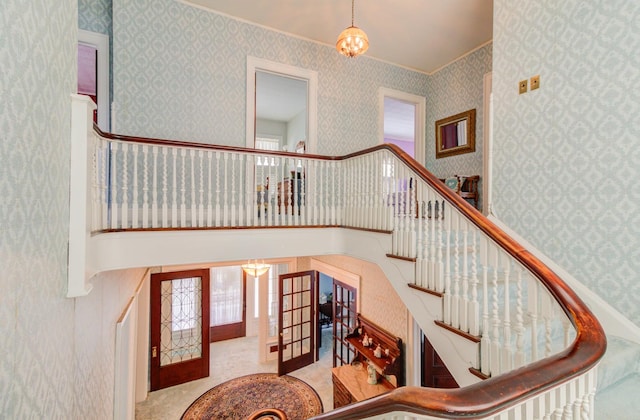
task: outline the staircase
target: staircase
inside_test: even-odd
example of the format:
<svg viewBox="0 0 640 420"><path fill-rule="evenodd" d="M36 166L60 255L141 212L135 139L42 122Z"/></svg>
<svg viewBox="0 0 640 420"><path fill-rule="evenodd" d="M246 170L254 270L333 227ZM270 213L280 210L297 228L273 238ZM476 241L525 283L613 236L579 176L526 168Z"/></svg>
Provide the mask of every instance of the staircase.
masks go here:
<svg viewBox="0 0 640 420"><path fill-rule="evenodd" d="M598 374L597 393L595 399L595 419L634 420L640 418L640 398L637 397L640 390L640 344L635 343L610 335L607 339L608 344L607 351L599 365Z"/></svg>
<svg viewBox="0 0 640 420"><path fill-rule="evenodd" d="M604 332L594 316L569 287L540 261L398 148L387 144L339 158L302 155L118 136L90 130L90 109L76 102L72 110L72 138L72 179L85 180L71 193L69 295L79 296L90 292L89 277L97 271L127 267L116 258L125 260L156 238L170 236L173 241L188 239L199 244L192 250L199 253L211 242L213 233L261 240L260 228L288 228L287 237L296 237L297 228L312 228L328 237L332 251L377 262L462 388L453 390L402 387L386 395L328 413L319 418L390 418L407 415L423 419L463 416L474 418L592 417L597 362L605 350ZM285 190L268 187L290 179L301 180ZM175 257L165 248L169 260Z"/></svg>

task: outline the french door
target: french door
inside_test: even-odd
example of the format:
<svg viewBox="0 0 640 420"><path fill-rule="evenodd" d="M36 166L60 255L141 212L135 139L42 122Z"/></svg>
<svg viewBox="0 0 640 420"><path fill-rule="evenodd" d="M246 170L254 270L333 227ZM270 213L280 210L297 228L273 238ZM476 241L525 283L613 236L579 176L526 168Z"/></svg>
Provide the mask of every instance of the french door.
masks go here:
<svg viewBox="0 0 640 420"><path fill-rule="evenodd" d="M150 323L151 333L150 382L152 391L209 376L209 269L152 274L150 291L151 303Z"/></svg>
<svg viewBox="0 0 640 420"><path fill-rule="evenodd" d="M353 287L349 286L335 279L333 279L333 346L333 367L350 364L355 357L356 353L355 349L346 340L347 335L352 332L356 325L357 313L357 304L356 306L357 290Z"/></svg>
<svg viewBox="0 0 640 420"><path fill-rule="evenodd" d="M315 336L317 329L317 313L316 309L317 303L316 299L319 273L315 271L300 272L284 274L279 276L279 330L278 375L283 375L308 365L314 363L317 357L317 353L315 345Z"/></svg>

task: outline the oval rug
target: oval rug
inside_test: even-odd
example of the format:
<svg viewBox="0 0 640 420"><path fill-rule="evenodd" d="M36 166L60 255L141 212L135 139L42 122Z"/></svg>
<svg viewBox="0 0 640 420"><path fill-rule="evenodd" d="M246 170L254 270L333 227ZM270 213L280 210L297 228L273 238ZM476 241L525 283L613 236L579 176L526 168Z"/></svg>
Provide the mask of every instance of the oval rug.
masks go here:
<svg viewBox="0 0 640 420"><path fill-rule="evenodd" d="M314 389L302 380L286 375L278 377L276 373L261 373L248 375L233 379L218 385L203 394L190 405L180 419L184 420L207 419L246 419L258 409L271 408L276 408L285 412L289 420L303 420L322 413L323 409L320 398Z"/></svg>

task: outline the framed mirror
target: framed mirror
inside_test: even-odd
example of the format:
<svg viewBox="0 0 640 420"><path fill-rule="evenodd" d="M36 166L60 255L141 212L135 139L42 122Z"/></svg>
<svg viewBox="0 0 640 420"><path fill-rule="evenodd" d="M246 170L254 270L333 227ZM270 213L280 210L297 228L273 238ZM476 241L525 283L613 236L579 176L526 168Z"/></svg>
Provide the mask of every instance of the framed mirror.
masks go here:
<svg viewBox="0 0 640 420"><path fill-rule="evenodd" d="M475 124L476 110L472 109L435 122L436 159L467 153L475 152Z"/></svg>

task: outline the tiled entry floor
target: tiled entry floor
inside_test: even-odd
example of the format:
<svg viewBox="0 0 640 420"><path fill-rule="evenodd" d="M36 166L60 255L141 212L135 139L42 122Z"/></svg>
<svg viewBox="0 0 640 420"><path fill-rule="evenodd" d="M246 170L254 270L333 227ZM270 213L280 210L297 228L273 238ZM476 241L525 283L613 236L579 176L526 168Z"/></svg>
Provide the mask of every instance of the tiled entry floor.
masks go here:
<svg viewBox="0 0 640 420"><path fill-rule="evenodd" d="M246 337L211 344L210 353L211 362L210 367L211 373L209 377L157 391L149 393L147 400L136 405L136 419L152 419L156 420L173 419L178 419L192 402L209 389L230 379L253 373L268 372L277 372L277 362L258 363L258 337ZM333 409L333 392L331 376L331 328L324 328L322 332L323 338L323 346L320 351L320 358L319 362L289 374L304 381L314 388L321 398L325 412Z"/></svg>

